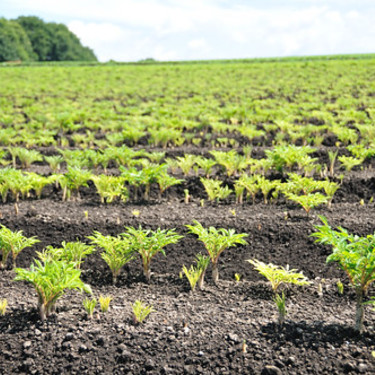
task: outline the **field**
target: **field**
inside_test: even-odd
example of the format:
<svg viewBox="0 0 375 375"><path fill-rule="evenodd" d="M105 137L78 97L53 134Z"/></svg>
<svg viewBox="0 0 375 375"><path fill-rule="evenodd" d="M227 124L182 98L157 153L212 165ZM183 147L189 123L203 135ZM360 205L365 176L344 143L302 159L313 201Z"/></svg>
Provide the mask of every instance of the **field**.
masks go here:
<svg viewBox="0 0 375 375"><path fill-rule="evenodd" d="M152 259L150 281L143 273L140 255L124 265L115 284L100 246L81 263L81 279L92 287L93 296L112 295L109 312L102 313L97 305L91 319L83 307L84 294L69 289L57 302L56 309L43 323L39 316L35 288L29 283L14 280L11 255L0 272L0 300L7 299L6 313L0 316L0 374L300 374L373 374L375 370L375 312L366 304L363 332L355 331L356 291L337 262L326 263L333 246L319 244L312 235L322 223L320 216L326 217L332 228L342 227L361 237L374 234L375 150L375 58L347 59L318 59L217 63L74 66L34 66L0 67L0 163L1 225L41 241L20 251L16 267L28 269L45 247L61 248L62 241L89 243L94 231L115 237L129 228L174 230L183 237ZM194 264L197 253L207 254L204 245L186 228L196 220L206 227L231 229L248 235L245 243L225 249L218 260L220 278L215 284L208 266L204 288L192 291L181 267ZM254 259L304 272L311 285L284 285L287 313L284 325L278 325L278 314L270 284L248 261ZM132 304L139 299L155 309L142 324L133 323ZM369 301L374 294L371 286L364 298ZM4 247L0 253L4 262Z"/></svg>

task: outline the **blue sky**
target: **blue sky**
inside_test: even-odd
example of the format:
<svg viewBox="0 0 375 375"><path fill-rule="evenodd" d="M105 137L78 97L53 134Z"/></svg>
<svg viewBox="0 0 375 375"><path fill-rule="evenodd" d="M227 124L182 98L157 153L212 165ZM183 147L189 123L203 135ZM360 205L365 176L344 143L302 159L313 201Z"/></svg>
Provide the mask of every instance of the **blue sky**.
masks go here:
<svg viewBox="0 0 375 375"><path fill-rule="evenodd" d="M21 15L36 15L46 21L65 23L81 40L83 44L92 48L100 60L135 61L150 57L160 60L180 60L264 57L279 56L375 52L375 0L249 0L63 0L0 0L0 16L7 18L15 18Z"/></svg>

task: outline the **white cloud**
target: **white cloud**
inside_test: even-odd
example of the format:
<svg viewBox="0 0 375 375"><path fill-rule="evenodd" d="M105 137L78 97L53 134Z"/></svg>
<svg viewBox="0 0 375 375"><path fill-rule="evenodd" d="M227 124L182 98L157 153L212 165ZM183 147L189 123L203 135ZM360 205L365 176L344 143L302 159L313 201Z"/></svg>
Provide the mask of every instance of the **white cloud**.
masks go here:
<svg viewBox="0 0 375 375"><path fill-rule="evenodd" d="M22 14L35 14L49 21L63 22L78 35L84 44L92 47L101 60L137 60L148 57L164 60L211 58L235 58L244 57L363 52L373 52L373 41L375 37L375 4L369 0L358 1L352 0L341 1L335 0L290 0L287 5L282 5L276 0L267 0L255 6L255 2L216 0L67 0L63 2L47 0L1 0L0 13L6 15L2 8L10 8L13 15L16 9L22 9Z"/></svg>

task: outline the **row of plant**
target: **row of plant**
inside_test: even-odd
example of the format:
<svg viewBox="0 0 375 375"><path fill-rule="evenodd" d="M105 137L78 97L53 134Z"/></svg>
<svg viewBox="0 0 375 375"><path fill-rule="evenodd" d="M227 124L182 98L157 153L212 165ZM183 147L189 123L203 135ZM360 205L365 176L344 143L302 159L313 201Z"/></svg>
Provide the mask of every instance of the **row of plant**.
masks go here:
<svg viewBox="0 0 375 375"><path fill-rule="evenodd" d="M330 61L254 64L235 63L231 64L202 64L178 66L128 66L104 67L29 67L5 68L0 71L1 86L0 91L0 143L6 146L10 144L37 145L70 145L77 147L116 145L124 142L130 145L147 142L151 144L166 147L190 143L200 145L204 142L233 145L244 140L262 144L293 142L318 146L333 135L344 145L361 140L367 144L374 141L373 122L374 118L373 97L374 89L371 79L374 59L358 61Z"/></svg>
<svg viewBox="0 0 375 375"><path fill-rule="evenodd" d="M349 171L354 167L360 165L366 160L374 156L375 152L375 147L367 147L362 144L356 144L345 147L352 156L344 155L338 156L338 151L328 151L329 164L323 165L318 163L318 158L309 156L317 150L308 146L281 145L265 150L266 158L255 159L251 157L252 149L251 145L243 146L241 154L234 150L228 151L221 151L213 150L209 152L213 158L208 158L198 155L187 154L174 158L166 157L165 152L147 152L143 149L135 150L126 146L106 148L102 150L87 149L83 150L57 149L58 155L46 156L36 150L31 150L21 147L11 147L0 151L0 163L5 166L11 163L15 169L19 165L22 169L26 169L36 162L46 162L54 173L60 169L62 164L66 166L93 169L102 168L106 174L109 164L113 167L143 165L149 163L166 163L174 173L179 169L186 177L193 168L196 174L203 172L207 178L214 173L214 167L219 167L225 171L228 177L247 170L253 172L265 174L268 170L289 171L297 170L307 175L318 173L334 175L335 164L338 160L342 169Z"/></svg>
<svg viewBox="0 0 375 375"><path fill-rule="evenodd" d="M66 289L77 289L92 294L92 289L81 281L81 265L85 258L95 250L94 245L102 249L101 256L111 270L114 285L124 265L139 255L142 261L144 278L149 282L151 278L151 260L159 253L165 254L164 248L168 245L177 243L182 237L172 229L163 231L159 228L155 231L131 227L127 227L125 232L115 236L104 236L99 231L88 237L92 245L76 242L62 243L61 249L49 246L37 254L37 258L29 269L15 268L17 281L27 281L33 285L38 295L38 307L41 320L46 319L54 310L57 300L62 297ZM320 216L323 225L315 225L316 231L311 236L316 237L319 243L332 246L333 252L327 258L327 262L337 262L347 277L356 294L356 306L355 329L359 332L363 331L364 307L367 303L375 303L375 298L365 302L370 285L375 281L375 235L360 236L351 234L344 228L332 229L325 217ZM223 251L238 244L246 246L245 233L237 233L232 229L204 228L197 220L191 225L187 225L188 231L196 236L205 246L208 256L197 254L196 265L189 268L184 265L180 275L185 274L193 292L197 283L201 290L204 285L204 276L210 261L212 270L212 280L217 286L219 278L218 260ZM274 295L273 300L279 312L279 323L283 324L286 314L286 299L284 291L279 291L283 284L307 285L310 283L304 275L295 270L261 262L256 259L248 259L254 268L270 282ZM0 247L2 255L2 263L4 267L9 253L13 255L13 264L15 267L17 255L26 247L31 246L37 242L36 237L28 238L23 236L22 231L14 232L3 226L0 231ZM86 311L92 312L96 304L96 299L84 301ZM151 311L152 307L145 305L138 301L139 308L143 307ZM4 312L6 307L6 300L2 299L2 303ZM343 291L343 285L340 281L339 291ZM106 299L106 304L109 305L110 299ZM241 278L237 275L237 282Z"/></svg>

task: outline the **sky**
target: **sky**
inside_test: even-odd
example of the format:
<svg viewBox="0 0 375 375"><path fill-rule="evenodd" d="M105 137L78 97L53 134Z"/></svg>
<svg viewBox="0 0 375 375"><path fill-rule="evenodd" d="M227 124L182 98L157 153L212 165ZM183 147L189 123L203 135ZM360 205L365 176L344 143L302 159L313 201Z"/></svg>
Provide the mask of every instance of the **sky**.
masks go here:
<svg viewBox="0 0 375 375"><path fill-rule="evenodd" d="M161 61L182 60L223 59L352 53L370 53L375 51L375 0L165 0L0 0L0 16L9 19L24 15L35 15L47 22L64 23L79 37L83 45L91 47L100 61L136 61L147 58L153 58Z"/></svg>

